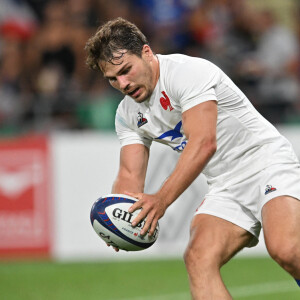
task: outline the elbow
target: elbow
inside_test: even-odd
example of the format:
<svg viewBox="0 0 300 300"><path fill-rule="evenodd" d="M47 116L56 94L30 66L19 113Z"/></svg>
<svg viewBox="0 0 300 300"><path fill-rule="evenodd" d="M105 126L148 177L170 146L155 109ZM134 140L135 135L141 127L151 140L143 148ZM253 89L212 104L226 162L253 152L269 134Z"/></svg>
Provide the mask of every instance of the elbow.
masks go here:
<svg viewBox="0 0 300 300"><path fill-rule="evenodd" d="M198 139L197 143L198 145L198 149L205 155L207 159L209 159L214 155L217 150L217 142L215 137L213 136L209 136L211 137L207 137L199 139Z"/></svg>
<svg viewBox="0 0 300 300"><path fill-rule="evenodd" d="M214 155L217 150L217 145L216 140L211 140L213 141L206 142L203 148L204 148L206 153L207 153L208 158L210 158Z"/></svg>
<svg viewBox="0 0 300 300"><path fill-rule="evenodd" d="M215 135L205 136L197 136L193 135L195 136L190 136L189 139L188 145L190 145L189 147L193 148L195 149L197 153L202 152L200 153L206 157L206 159L210 159L215 153L217 150L217 141Z"/></svg>
<svg viewBox="0 0 300 300"><path fill-rule="evenodd" d="M199 161L203 161L203 160L207 162L213 156L217 150L217 143L215 138L193 138L195 139L190 139L188 143L189 149L194 149L194 156L191 151L190 154L192 158L196 161L201 160Z"/></svg>

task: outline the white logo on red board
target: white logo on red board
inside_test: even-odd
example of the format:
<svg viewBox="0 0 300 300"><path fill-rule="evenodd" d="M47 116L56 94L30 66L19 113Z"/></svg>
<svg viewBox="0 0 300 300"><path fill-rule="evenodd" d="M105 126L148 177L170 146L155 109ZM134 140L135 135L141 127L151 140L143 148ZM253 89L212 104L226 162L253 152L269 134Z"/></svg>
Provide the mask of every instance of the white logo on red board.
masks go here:
<svg viewBox="0 0 300 300"><path fill-rule="evenodd" d="M43 174L40 166L36 164L32 165L23 166L16 168L6 168L0 167L0 190L2 194L9 198L15 198L20 195L29 188L42 182L43 178Z"/></svg>

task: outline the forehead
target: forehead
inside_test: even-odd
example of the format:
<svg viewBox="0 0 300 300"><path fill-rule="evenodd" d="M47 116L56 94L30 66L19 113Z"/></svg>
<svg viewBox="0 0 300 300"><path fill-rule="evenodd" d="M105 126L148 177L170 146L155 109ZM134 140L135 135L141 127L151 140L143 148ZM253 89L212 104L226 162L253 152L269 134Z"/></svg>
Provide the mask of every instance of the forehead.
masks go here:
<svg viewBox="0 0 300 300"><path fill-rule="evenodd" d="M112 77L118 74L123 68L133 64L137 62L140 58L136 55L127 52L123 52L120 56L120 53L116 54L112 60L110 61L101 61L99 62L99 66L105 77Z"/></svg>

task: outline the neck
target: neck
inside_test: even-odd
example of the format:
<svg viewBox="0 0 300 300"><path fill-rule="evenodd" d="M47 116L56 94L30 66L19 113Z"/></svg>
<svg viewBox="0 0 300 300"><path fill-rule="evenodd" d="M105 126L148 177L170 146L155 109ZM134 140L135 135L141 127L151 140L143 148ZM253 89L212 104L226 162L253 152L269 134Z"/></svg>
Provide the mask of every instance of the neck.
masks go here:
<svg viewBox="0 0 300 300"><path fill-rule="evenodd" d="M154 87L155 87L159 79L160 73L160 68L159 61L156 55L154 55L153 66L154 82Z"/></svg>

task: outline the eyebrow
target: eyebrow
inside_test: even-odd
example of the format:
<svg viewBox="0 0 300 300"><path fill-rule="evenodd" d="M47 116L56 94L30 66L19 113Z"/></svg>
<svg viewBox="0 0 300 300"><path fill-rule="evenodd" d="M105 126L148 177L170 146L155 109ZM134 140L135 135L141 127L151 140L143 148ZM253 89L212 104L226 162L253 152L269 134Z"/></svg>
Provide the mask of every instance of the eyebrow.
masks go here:
<svg viewBox="0 0 300 300"><path fill-rule="evenodd" d="M130 64L128 61L126 64L122 66L120 70L117 72L116 76L120 75ZM105 76L104 74L104 78L109 79L116 77L114 76Z"/></svg>

